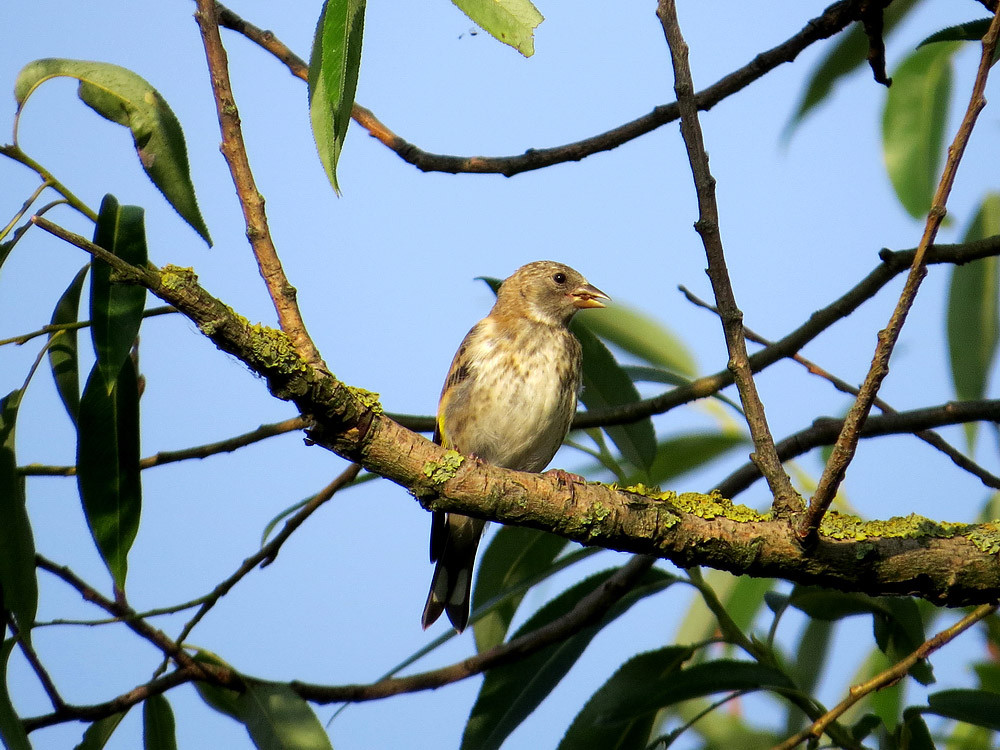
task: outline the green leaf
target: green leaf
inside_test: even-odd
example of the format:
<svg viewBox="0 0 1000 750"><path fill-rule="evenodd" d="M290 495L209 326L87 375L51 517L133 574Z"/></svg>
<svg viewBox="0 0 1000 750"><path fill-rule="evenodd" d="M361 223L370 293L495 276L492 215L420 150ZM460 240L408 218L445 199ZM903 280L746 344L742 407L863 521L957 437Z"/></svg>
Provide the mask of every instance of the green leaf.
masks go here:
<svg viewBox="0 0 1000 750"><path fill-rule="evenodd" d="M720 456L736 448L753 445L745 435L713 432L698 432L685 434L663 440L658 443L654 459L650 467L648 481L655 485L671 480L708 463Z"/></svg>
<svg viewBox="0 0 1000 750"><path fill-rule="evenodd" d="M7 664L11 653L16 643L15 639L11 638L1 641L0 646L0 740L7 750L30 750L31 746L26 731L18 716L11 700L7 683Z"/></svg>
<svg viewBox="0 0 1000 750"><path fill-rule="evenodd" d="M787 138L803 120L807 114L830 96L837 83L858 69L867 62L869 43L861 23L857 23L841 34L839 39L830 49L811 73L810 79L794 114L785 128L784 137ZM892 31L907 14L912 10L919 0L897 0L883 11L883 38L887 39Z"/></svg>
<svg viewBox="0 0 1000 750"><path fill-rule="evenodd" d="M583 391L580 398L590 411L607 408L640 401L640 396L632 381L597 336L582 322L574 320L570 327L581 343L583 354ZM624 458L645 475L648 471L656 452L656 439L652 418L646 418L630 424L605 427L605 431L621 452Z"/></svg>
<svg viewBox="0 0 1000 750"><path fill-rule="evenodd" d="M631 709L635 703L644 701L648 691L664 681L673 679L683 664L695 651L687 646L672 646L636 655L627 661L594 693L574 719L557 750L609 750L619 748L646 747L656 714L655 709L643 714L637 714Z"/></svg>
<svg viewBox="0 0 1000 750"><path fill-rule="evenodd" d="M921 48L910 54L893 73L893 84L888 91L882 122L884 160L897 196L904 207L914 218L924 218L929 211L939 176L939 170L944 151L944 138L951 87L951 58L960 45L956 43L942 43Z"/></svg>
<svg viewBox="0 0 1000 750"><path fill-rule="evenodd" d="M151 696L143 702L143 718L144 728L143 732L144 750L177 750L175 723L170 704L164 696L160 694Z"/></svg>
<svg viewBox="0 0 1000 750"><path fill-rule="evenodd" d="M499 41L514 48L527 58L534 54L533 31L545 18L529 0L453 0L454 4L462 10L469 18Z"/></svg>
<svg viewBox="0 0 1000 750"><path fill-rule="evenodd" d="M130 129L141 165L154 184L183 219L211 246L211 239L199 210L190 173L186 147L180 123L162 96L147 81L131 71L109 63L50 58L33 61L21 70L15 83L15 96L19 110L38 86L51 78L63 76L79 80L78 94L82 101L104 118Z"/></svg>
<svg viewBox="0 0 1000 750"><path fill-rule="evenodd" d="M879 600L864 594L844 592L807 586L796 586L791 596L790 604L814 619L832 621L859 614L868 614L876 612L888 615L889 609Z"/></svg>
<svg viewBox="0 0 1000 750"><path fill-rule="evenodd" d="M688 378L696 377L697 369L693 355L680 338L671 331L649 316L619 303L613 303L600 310L581 311L575 319L582 321L591 332L654 366L662 368Z"/></svg>
<svg viewBox="0 0 1000 750"><path fill-rule="evenodd" d="M914 652L926 639L925 629L919 607L914 599L903 597L883 597L878 602L887 609L887 613L874 612L873 626L876 642L891 661L897 662ZM935 681L929 662L921 659L910 668L909 674L922 684L927 685Z"/></svg>
<svg viewBox="0 0 1000 750"><path fill-rule="evenodd" d="M119 374L123 361L127 358L139 332L147 289L137 284L124 284L113 281L111 266L95 258L91 275L91 333L99 365L109 386ZM148 262L142 209L134 206L120 206L113 196L107 194L102 202L95 231L94 243L135 266L143 266Z"/></svg>
<svg viewBox="0 0 1000 750"><path fill-rule="evenodd" d="M982 690L966 689L953 689L930 694L928 698L929 708L925 711L944 717L987 728L1000 732L1000 695Z"/></svg>
<svg viewBox="0 0 1000 750"><path fill-rule="evenodd" d="M215 710L242 723L241 707L239 702L240 692L217 686L211 683L195 680L194 685L199 695L205 703ZM200 648L193 657L194 661L233 670L232 666L227 663L215 654Z"/></svg>
<svg viewBox="0 0 1000 750"><path fill-rule="evenodd" d="M109 384L96 362L86 384L80 406L78 431L77 478L84 509L93 538L117 586L124 589L127 570L127 555L138 530L141 507L141 483L139 465L139 398L137 376L132 358L126 356L117 378Z"/></svg>
<svg viewBox="0 0 1000 750"><path fill-rule="evenodd" d="M311 123L320 158L329 179L337 194L341 193L335 172L351 117L360 66L366 0L325 0L316 29L309 65L308 84Z"/></svg>
<svg viewBox="0 0 1000 750"><path fill-rule="evenodd" d="M102 750L125 716L127 712L120 712L93 722L85 732L80 743L76 746L75 750Z"/></svg>
<svg viewBox="0 0 1000 750"><path fill-rule="evenodd" d="M983 18L948 27L940 30L927 37L918 44L919 47L938 42L957 41L980 41L990 26L991 18Z"/></svg>
<svg viewBox="0 0 1000 750"><path fill-rule="evenodd" d="M524 527L502 526L485 551L479 564L472 596L472 609L477 609L493 598L527 580L534 578L550 567L555 559L568 543L565 539L549 533ZM473 626L477 650L481 653L503 642L514 615L526 591L510 597L494 608Z"/></svg>
<svg viewBox="0 0 1000 750"><path fill-rule="evenodd" d="M80 397L77 334L77 329L66 329L50 334L47 352L51 369L59 395L74 425L77 423ZM51 325L62 325L78 322L79 302L83 284L91 264L87 264L78 272L57 303L51 319Z"/></svg>
<svg viewBox="0 0 1000 750"><path fill-rule="evenodd" d="M241 718L257 748L261 750L333 750L326 732L308 703L300 697L286 684L247 681L247 688L237 700Z"/></svg>
<svg viewBox="0 0 1000 750"><path fill-rule="evenodd" d="M26 504L24 478L18 474L15 450L15 428L18 409L22 394L20 390L14 390L0 401L0 520L0 597L0 610L5 609L12 613L20 633L29 643L38 603L38 593L35 566L35 547ZM0 635L5 631L5 623L0 625Z"/></svg>
<svg viewBox="0 0 1000 750"><path fill-rule="evenodd" d="M951 373L957 397L961 400L976 400L984 398L990 373L995 359L1000 331L1000 268L997 257L988 257L952 268L947 311L947 332ZM982 202L976 215L965 234L964 243L1000 234L1000 193L990 193ZM964 426L970 452L974 450L977 423L969 423Z"/></svg>
<svg viewBox="0 0 1000 750"><path fill-rule="evenodd" d="M675 577L655 568L648 571L636 586L610 609L599 622L520 661L493 669L487 673L465 729L461 747L465 750L488 750L499 748L506 738L545 698L574 664L598 632L641 599L662 590L675 581ZM593 576L571 587L542 607L514 634L513 639L547 624L568 613L582 599L606 581L616 570L608 570Z"/></svg>
<svg viewBox="0 0 1000 750"><path fill-rule="evenodd" d="M935 750L936 746L927 726L919 712L907 709L904 713L904 720L898 729L900 750Z"/></svg>

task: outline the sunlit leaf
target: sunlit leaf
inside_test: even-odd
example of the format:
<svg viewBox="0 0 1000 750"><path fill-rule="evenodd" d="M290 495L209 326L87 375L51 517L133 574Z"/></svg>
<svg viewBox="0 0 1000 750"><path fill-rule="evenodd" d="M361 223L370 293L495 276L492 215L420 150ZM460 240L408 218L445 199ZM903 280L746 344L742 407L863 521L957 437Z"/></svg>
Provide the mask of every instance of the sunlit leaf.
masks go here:
<svg viewBox="0 0 1000 750"><path fill-rule="evenodd" d="M675 577L654 568L648 571L636 587L616 603L599 622L520 661L493 669L487 673L466 727L461 746L464 750L489 750L499 748L506 738L542 701L566 674L600 630L626 611L640 599L660 591L675 581ZM610 570L595 575L567 589L540 609L515 634L512 639L537 629L568 613L578 602L608 579L616 571Z"/></svg>
<svg viewBox="0 0 1000 750"><path fill-rule="evenodd" d="M332 746L325 730L308 703L300 697L286 684L247 681L247 687L237 700L241 718L258 750L332 750Z"/></svg>
<svg viewBox="0 0 1000 750"><path fill-rule="evenodd" d="M657 445L656 454L649 471L649 483L656 485L672 480L688 472L704 465L736 448L752 445L747 436L737 433L733 434L701 432L684 434L662 440Z"/></svg>
<svg viewBox="0 0 1000 750"><path fill-rule="evenodd" d="M524 527L502 526L486 548L478 565L472 600L472 610L477 609L496 596L526 580L533 578L551 566L556 557L567 546L568 540L549 533ZM503 642L517 608L524 596L524 592L509 598L475 623L474 630L477 650L481 652Z"/></svg>
<svg viewBox="0 0 1000 750"><path fill-rule="evenodd" d="M897 196L907 212L916 218L924 218L929 211L938 179L944 152L944 139L951 85L951 58L960 45L956 43L942 43L920 48L909 55L892 74L893 84L888 91L882 122L883 148L886 167Z"/></svg>
<svg viewBox="0 0 1000 750"><path fill-rule="evenodd" d="M74 425L77 423L80 398L77 329L65 329L49 335L49 346L47 352L51 369L59 395ZM79 271L58 301L51 319L51 324L56 325L72 324L78 321L79 302L83 284L90 265L88 264Z"/></svg>
<svg viewBox="0 0 1000 750"><path fill-rule="evenodd" d="M7 750L31 750L31 746L25 729L11 701L7 683L7 664L11 653L16 644L15 639L11 638L1 641L0 646L0 741ZM4 628L0 628L1 634Z"/></svg>
<svg viewBox="0 0 1000 750"><path fill-rule="evenodd" d="M0 520L0 593L2 600L0 610L5 609L11 612L22 636L29 641L38 603L38 593L35 569L35 549L32 531L26 507L24 478L18 475L15 448L15 426L22 393L17 389L0 400ZM5 623L0 625L0 636L5 631Z"/></svg>
<svg viewBox="0 0 1000 750"><path fill-rule="evenodd" d="M143 703L143 730L144 750L177 750L175 723L172 710L168 701L163 694L149 696Z"/></svg>
<svg viewBox="0 0 1000 750"><path fill-rule="evenodd" d="M126 357L117 378L109 384L96 362L85 387L80 406L78 429L77 480L85 512L93 538L117 586L124 589L127 570L127 555L138 530L141 506L141 483L139 465L139 397L137 375L132 358Z"/></svg>
<svg viewBox="0 0 1000 750"><path fill-rule="evenodd" d="M340 194L336 170L351 117L360 66L365 12L365 0L326 0L317 25L310 59L308 83L311 123L320 158L329 179L336 192Z"/></svg>
<svg viewBox="0 0 1000 750"><path fill-rule="evenodd" d="M453 0L454 4L462 10L469 18L499 41L516 49L527 58L534 54L534 29L545 19L530 0Z"/></svg>
<svg viewBox="0 0 1000 750"><path fill-rule="evenodd" d="M646 747L657 709L638 715L632 709L634 702L643 702L648 692L663 681L674 679L683 664L694 652L689 646L671 646L635 656L624 663L590 698L575 718L559 745L557 750L605 750L611 748Z"/></svg>
<svg viewBox="0 0 1000 750"><path fill-rule="evenodd" d="M693 355L682 339L650 316L619 303L610 303L606 309L583 311L576 317L592 332L651 365L665 369L689 378L697 376L697 368Z"/></svg>
<svg viewBox="0 0 1000 750"><path fill-rule="evenodd" d="M951 375L957 397L961 400L978 400L984 397L1000 337L1000 266L996 257L988 257L953 267L948 298L947 330ZM975 217L965 234L963 241L970 242L1000 233L1000 194L991 193L983 200ZM977 422L964 424L969 451L974 450Z"/></svg>
<svg viewBox="0 0 1000 750"><path fill-rule="evenodd" d="M179 122L162 96L146 80L129 70L109 63L49 58L33 61L21 70L15 83L15 98L20 109L37 86L52 78L63 76L79 80L78 94L82 101L103 117L130 129L142 167L155 185L186 222L210 245L211 240L198 207L191 178L184 136Z"/></svg>
<svg viewBox="0 0 1000 750"><path fill-rule="evenodd" d="M90 302L91 314L91 332L97 359L107 385L113 384L138 335L146 296L146 288L140 285L114 282L111 266L96 259L92 265ZM102 202L93 242L136 267L145 265L147 257L143 210L135 206L121 206L113 196L107 194Z"/></svg>
<svg viewBox="0 0 1000 750"><path fill-rule="evenodd" d="M785 129L786 139L803 120L807 114L828 98L840 81L866 64L869 47L869 42L861 23L855 23L849 29L842 33L812 72L809 81L792 117ZM912 10L919 0L895 0L883 11L883 37L888 38L893 30L906 15Z"/></svg>

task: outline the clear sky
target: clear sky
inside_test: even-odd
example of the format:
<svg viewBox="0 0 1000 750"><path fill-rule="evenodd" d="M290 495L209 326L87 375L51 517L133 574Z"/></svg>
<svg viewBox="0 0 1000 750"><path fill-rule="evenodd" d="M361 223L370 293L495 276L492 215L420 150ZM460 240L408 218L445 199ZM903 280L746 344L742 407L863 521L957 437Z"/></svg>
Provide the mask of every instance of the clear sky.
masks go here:
<svg viewBox="0 0 1000 750"><path fill-rule="evenodd" d="M475 276L505 276L526 261L548 258L572 264L616 300L643 310L682 337L705 373L725 368L725 349L718 321L683 300L678 283L710 297L689 170L676 124L584 161L517 176L423 174L353 125L338 172L344 196L336 199L318 162L309 127L305 86L269 55L232 32L223 32L250 157L278 248L312 334L333 372L347 383L379 392L388 411L431 414L453 352L468 328L490 308L492 295ZM358 99L399 135L429 151L462 155L507 155L573 141L614 127L673 99L669 57L652 3L538 2L545 17L529 60L480 32L447 0L369 4ZM915 247L921 229L896 202L882 164L878 132L885 92L865 70L852 77L782 146L781 135L811 69L828 45L822 43L702 116L735 293L751 328L776 339L845 291L877 264L878 249ZM38 57L65 57L115 62L144 76L163 94L184 126L198 198L216 245L210 250L174 213L140 171L128 132L101 119L79 102L70 81L50 81L33 95L20 122L20 144L95 209L105 191L146 208L151 260L195 268L205 288L251 319L273 324L273 312L245 241L242 217L218 145L220 138L192 2L5 1L0 10L9 43L0 46L0 90L11 91L19 68ZM271 567L249 576L214 609L189 639L252 675L335 684L371 681L443 630L420 631L419 617L431 571L426 559L427 514L400 488L381 480L338 496L297 532ZM322 487L345 466L343 461L291 434L239 452L145 472L143 525L130 557L129 596L138 610L185 601L207 592L257 548L262 528L276 513ZM142 331L144 455L210 442L294 415L238 362L220 353L179 315L148 320ZM913 437L864 443L844 486L853 505L868 518L919 512L940 520L973 521L986 495L985 487ZM509 748L553 747L583 702L629 654L669 642L690 594L673 589L636 607L597 639L556 693L508 741ZM696 87L708 85L799 30L825 3L778 0L737 4L681 2ZM479 681L350 708L331 725L336 748L456 747ZM116 627L39 630L35 639L70 701L85 703L106 699L149 678L157 654ZM897 350L882 396L899 409L943 403L951 397L943 335L946 269L932 268ZM55 300L87 258L35 230L21 243L0 272L0 339L48 323ZM108 579L84 524L73 480L40 478L27 483L38 550L104 587ZM778 438L847 407L842 396L789 362L771 368L757 381ZM860 381L899 289L898 282L804 352L848 381ZM18 428L20 463L71 464L75 448L71 426L44 371L31 384ZM956 240L995 173L996 111L987 108L960 172L942 241ZM320 4L235 0L230 7L307 57ZM181 747L224 747L245 737L243 728L211 711L186 687L171 692ZM925 1L888 45L890 70L927 33L977 16L978 7ZM40 619L99 616L72 592L42 573ZM37 178L18 164L0 161L0 205L9 217L34 188ZM40 345L0 348L0 390L18 388ZM660 436L716 426L718 417L695 404L656 421ZM46 699L19 660L10 675L17 706L30 715L47 711ZM965 106L976 55L970 48L957 56L955 111ZM34 733L36 748L63 748L79 740L79 725ZM428 669L472 653L468 633L416 665ZM736 457L671 489L705 491L741 460ZM136 747L141 729L135 709L108 747ZM528 595L526 611L548 600L575 572ZM88 236L88 223L63 207L48 216ZM0 105L0 140L8 143L15 102ZM590 461L565 449L554 464L572 470ZM587 563L595 571L625 558L605 552ZM995 457L996 442L984 431L980 456ZM757 487L739 500L762 506L765 488ZM845 642L869 627L857 621L842 629ZM156 621L170 635L185 622L181 617ZM815 478L820 464L811 456L798 465ZM823 697L835 699L843 684L833 680Z"/></svg>

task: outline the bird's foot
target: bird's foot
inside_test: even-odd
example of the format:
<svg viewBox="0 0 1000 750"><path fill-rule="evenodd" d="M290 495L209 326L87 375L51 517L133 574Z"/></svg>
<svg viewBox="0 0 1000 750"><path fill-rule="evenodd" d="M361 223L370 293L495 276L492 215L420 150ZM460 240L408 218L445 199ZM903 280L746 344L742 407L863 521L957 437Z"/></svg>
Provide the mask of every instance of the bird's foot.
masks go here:
<svg viewBox="0 0 1000 750"><path fill-rule="evenodd" d="M560 484L572 490L573 484L586 484L587 480L583 476L560 469L551 469L544 472L544 476L555 478Z"/></svg>

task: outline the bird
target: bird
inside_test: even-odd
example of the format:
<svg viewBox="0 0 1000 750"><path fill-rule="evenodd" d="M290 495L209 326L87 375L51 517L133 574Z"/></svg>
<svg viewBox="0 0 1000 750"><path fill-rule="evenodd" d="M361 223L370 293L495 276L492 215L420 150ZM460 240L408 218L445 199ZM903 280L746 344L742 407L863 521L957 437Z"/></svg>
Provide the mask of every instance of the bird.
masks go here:
<svg viewBox="0 0 1000 750"><path fill-rule="evenodd" d="M498 467L537 473L547 466L565 439L575 412L582 374L582 346L567 326L579 309L605 307L610 298L571 267L554 261L535 261L518 268L500 287L492 310L468 332L453 359L440 396L433 442ZM485 521L454 513L437 511L433 514L430 541L430 560L436 565L422 617L423 629L430 627L444 611L459 634L468 625L473 566ZM563 481L568 473L556 471Z"/></svg>

